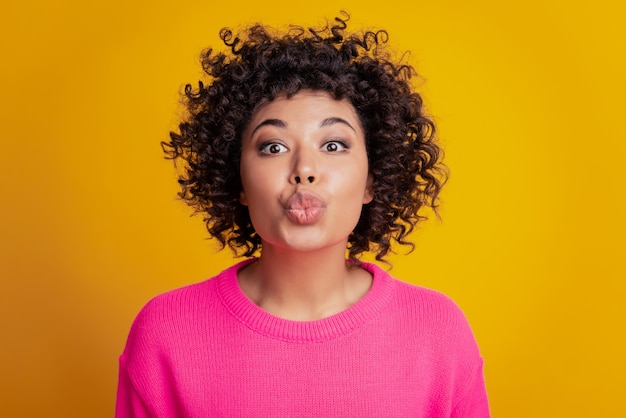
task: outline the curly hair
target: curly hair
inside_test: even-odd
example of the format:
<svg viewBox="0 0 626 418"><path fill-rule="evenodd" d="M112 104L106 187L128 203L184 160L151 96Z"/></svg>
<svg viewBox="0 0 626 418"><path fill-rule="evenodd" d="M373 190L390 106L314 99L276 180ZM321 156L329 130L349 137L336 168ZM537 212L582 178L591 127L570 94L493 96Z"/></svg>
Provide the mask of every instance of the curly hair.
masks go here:
<svg viewBox="0 0 626 418"><path fill-rule="evenodd" d="M199 82L197 89L187 83L182 98L187 112L177 132L170 132L170 141L161 143L167 158L172 158L180 169L179 182L182 188L179 196L203 216L210 235L218 240L223 248L228 245L237 256L251 256L261 249L261 240L251 222L247 208L238 201L242 188L239 170L242 133L257 108L280 95L291 97L303 89L326 92L336 99L347 99L355 109L364 129L369 168L373 180L374 200L364 207L359 221L348 241L348 257L358 263L357 256L366 251L374 252L377 260L384 260L394 241L402 245L415 246L406 239L418 222L426 218L421 212L425 206L436 210L440 191L447 178L447 171L442 162L443 153L435 138L435 125L425 113L421 96L411 88L410 78L416 74L413 66L392 61L386 47L388 36L385 30L345 34L349 15L345 14L321 29L294 27L283 33L275 32L258 23L237 34L227 28L220 30L220 37L226 47L226 52L216 52L211 49L204 50L201 55L202 66L210 84Z"/></svg>

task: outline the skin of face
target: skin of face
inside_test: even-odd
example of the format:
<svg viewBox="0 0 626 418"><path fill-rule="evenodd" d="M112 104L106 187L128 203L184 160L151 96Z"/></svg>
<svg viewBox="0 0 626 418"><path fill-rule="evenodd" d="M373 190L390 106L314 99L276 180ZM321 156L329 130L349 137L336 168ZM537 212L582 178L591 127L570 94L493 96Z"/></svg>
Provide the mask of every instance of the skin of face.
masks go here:
<svg viewBox="0 0 626 418"><path fill-rule="evenodd" d="M243 188L239 201L248 207L252 223L262 240L263 251L271 247L274 252L315 252L333 248L345 253L348 238L358 221L363 206L373 199L372 180L369 174L364 134L356 111L347 100L334 100L328 93L304 90L289 98L281 96L259 108L253 115L243 134L240 172Z"/></svg>

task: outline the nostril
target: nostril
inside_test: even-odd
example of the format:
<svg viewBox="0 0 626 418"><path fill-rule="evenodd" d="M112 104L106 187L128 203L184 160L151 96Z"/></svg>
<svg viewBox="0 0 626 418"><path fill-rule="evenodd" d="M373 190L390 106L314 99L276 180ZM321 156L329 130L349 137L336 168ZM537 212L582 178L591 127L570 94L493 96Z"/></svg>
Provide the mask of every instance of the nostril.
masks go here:
<svg viewBox="0 0 626 418"><path fill-rule="evenodd" d="M314 179L314 178L313 176L309 176L308 179L308 181L309 183L313 183Z"/></svg>
<svg viewBox="0 0 626 418"><path fill-rule="evenodd" d="M295 181L297 184L301 183L301 181L300 176L295 176Z"/></svg>

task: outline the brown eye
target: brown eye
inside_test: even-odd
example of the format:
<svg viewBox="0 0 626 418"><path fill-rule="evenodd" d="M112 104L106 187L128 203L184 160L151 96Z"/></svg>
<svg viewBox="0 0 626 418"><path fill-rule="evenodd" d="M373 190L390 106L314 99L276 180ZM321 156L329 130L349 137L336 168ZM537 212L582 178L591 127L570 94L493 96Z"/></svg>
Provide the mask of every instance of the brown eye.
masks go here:
<svg viewBox="0 0 626 418"><path fill-rule="evenodd" d="M347 145L340 141L330 141L326 143L322 147L324 151L333 153L336 152L343 151L348 149Z"/></svg>
<svg viewBox="0 0 626 418"><path fill-rule="evenodd" d="M288 151L287 150L286 146L283 145L279 143L273 142L269 143L266 143L261 145L260 150L261 153L266 154L278 154L284 152Z"/></svg>

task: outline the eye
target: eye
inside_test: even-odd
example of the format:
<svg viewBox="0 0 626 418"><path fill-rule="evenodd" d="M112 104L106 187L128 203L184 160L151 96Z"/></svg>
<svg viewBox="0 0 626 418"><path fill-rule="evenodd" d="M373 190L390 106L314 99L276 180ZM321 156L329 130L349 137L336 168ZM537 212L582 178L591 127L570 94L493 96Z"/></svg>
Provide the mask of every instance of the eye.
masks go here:
<svg viewBox="0 0 626 418"><path fill-rule="evenodd" d="M334 141L329 141L323 144L322 149L327 152L337 152L344 151L348 149L348 147L344 142L336 140L332 140Z"/></svg>
<svg viewBox="0 0 626 418"><path fill-rule="evenodd" d="M260 147L259 149L262 154L277 154L285 152L288 150L286 146L282 144L275 142L269 142L267 143L263 143Z"/></svg>

